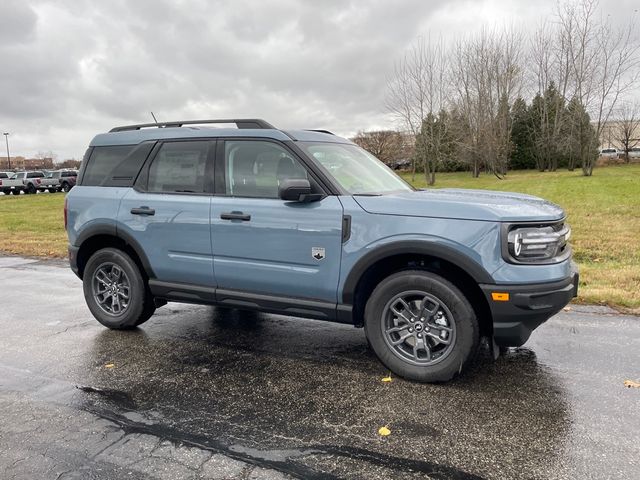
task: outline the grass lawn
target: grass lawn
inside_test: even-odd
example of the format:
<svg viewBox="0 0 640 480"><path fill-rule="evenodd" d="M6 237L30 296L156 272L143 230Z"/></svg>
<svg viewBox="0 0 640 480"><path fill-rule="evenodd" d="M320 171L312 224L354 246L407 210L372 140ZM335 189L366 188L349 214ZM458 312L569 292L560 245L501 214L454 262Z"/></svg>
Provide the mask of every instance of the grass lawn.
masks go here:
<svg viewBox="0 0 640 480"><path fill-rule="evenodd" d="M469 173L443 173L436 176L436 188L452 187L488 189L529 193L548 199L561 205L567 212L569 222L573 230L571 243L574 249L574 257L581 269L580 301L622 307L640 313L640 165L597 168L592 177L583 177L579 171L569 172L542 173L533 171L510 172L503 181L486 174L474 180ZM63 228L63 213L64 193L50 194L46 193L36 195L0 196L0 251L24 255L64 257L66 253L66 235ZM418 187L425 187L424 177L417 175L412 183ZM405 178L411 182L411 175L406 173Z"/></svg>
<svg viewBox="0 0 640 480"><path fill-rule="evenodd" d="M0 251L23 255L40 256L65 257L67 253L67 238L63 223L64 193L40 193L35 195L8 195L0 196Z"/></svg>

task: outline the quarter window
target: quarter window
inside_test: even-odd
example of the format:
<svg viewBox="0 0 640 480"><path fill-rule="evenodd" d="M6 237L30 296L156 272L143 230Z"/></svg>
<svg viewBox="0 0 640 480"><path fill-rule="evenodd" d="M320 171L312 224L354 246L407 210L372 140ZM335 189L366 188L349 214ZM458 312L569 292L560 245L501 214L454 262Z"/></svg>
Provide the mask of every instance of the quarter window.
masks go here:
<svg viewBox="0 0 640 480"><path fill-rule="evenodd" d="M225 145L225 176L226 194L231 196L265 198L278 198L278 189L281 182L286 178L308 179L307 170L287 150L280 146L271 142L259 141L227 141Z"/></svg>
<svg viewBox="0 0 640 480"><path fill-rule="evenodd" d="M156 192L201 193L205 192L205 172L207 160L208 142L204 141L187 141L185 142L172 142L163 144L149 169L148 184L148 191Z"/></svg>
<svg viewBox="0 0 640 480"><path fill-rule="evenodd" d="M118 146L111 146L95 147L91 155L85 170L83 178L82 185L91 186L97 186L110 179L115 167L123 161L123 160L134 147L133 145L120 145Z"/></svg>

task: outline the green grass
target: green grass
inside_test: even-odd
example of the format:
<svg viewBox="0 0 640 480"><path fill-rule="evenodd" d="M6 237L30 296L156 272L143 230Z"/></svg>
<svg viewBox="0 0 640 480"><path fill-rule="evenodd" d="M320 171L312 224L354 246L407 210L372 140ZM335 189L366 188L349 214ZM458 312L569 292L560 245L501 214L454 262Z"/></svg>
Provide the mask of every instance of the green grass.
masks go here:
<svg viewBox="0 0 640 480"><path fill-rule="evenodd" d="M545 198L561 205L567 212L573 231L571 243L574 249L574 256L581 269L580 301L622 307L640 313L640 165L599 167L592 177L584 177L578 172L541 172L530 171L510 172L503 181L487 174L475 179L468 173L442 173L437 175L436 188L453 187L487 189L528 193ZM64 195L60 193L23 196L0 196L0 251L24 255L62 257L66 256L66 235L63 228L63 211ZM418 187L425 187L424 178L418 175L412 183ZM411 182L411 175L404 174L405 178Z"/></svg>
<svg viewBox="0 0 640 480"><path fill-rule="evenodd" d="M583 177L580 171L566 172L513 171L501 180L491 175L484 175L475 179L467 172L437 174L435 188L449 187L487 189L527 193L545 198L560 205L566 210L572 230L572 243L575 259L581 268L581 280L579 301L591 303L606 304L640 311L640 164L597 168L592 177ZM413 182L410 173L403 177L418 187L426 187L425 178L417 175Z"/></svg>
<svg viewBox="0 0 640 480"><path fill-rule="evenodd" d="M62 257L66 256L67 237L64 229L63 208L65 195L61 193L43 193L38 195L0 196L0 251L23 255Z"/></svg>

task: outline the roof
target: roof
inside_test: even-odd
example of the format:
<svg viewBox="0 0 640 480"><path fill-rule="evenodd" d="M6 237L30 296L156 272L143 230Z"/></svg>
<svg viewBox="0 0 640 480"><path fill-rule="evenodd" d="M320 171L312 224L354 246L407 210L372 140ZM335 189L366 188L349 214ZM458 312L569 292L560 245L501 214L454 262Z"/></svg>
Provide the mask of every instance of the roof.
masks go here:
<svg viewBox="0 0 640 480"><path fill-rule="evenodd" d="M113 128L110 132L96 135L91 142L90 146L101 146L134 145L144 141L153 140L188 138L247 137L258 138L265 138L283 141L307 141L351 144L353 142L325 131L301 130L280 130L260 119L251 120L226 120L183 121L154 124L131 125ZM236 123L239 128L218 128L207 126L195 125L195 123L201 124L224 123ZM246 128L254 125L259 128Z"/></svg>

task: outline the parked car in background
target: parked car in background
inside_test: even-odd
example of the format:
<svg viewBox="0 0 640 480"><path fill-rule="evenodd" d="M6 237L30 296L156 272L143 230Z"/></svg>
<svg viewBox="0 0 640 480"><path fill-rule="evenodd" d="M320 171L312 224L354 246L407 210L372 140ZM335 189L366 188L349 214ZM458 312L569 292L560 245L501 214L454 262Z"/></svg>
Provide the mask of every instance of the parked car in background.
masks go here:
<svg viewBox="0 0 640 480"><path fill-rule="evenodd" d="M25 189L25 188L21 174L27 172L19 172L17 173L12 173L10 177L6 179L0 179L0 188L5 195L14 194L18 194Z"/></svg>
<svg viewBox="0 0 640 480"><path fill-rule="evenodd" d="M13 175L13 172L0 172L0 179L7 178L8 178Z"/></svg>
<svg viewBox="0 0 640 480"><path fill-rule="evenodd" d="M640 147L634 147L630 149L629 148L628 154L629 158L637 159L640 158Z"/></svg>
<svg viewBox="0 0 640 480"><path fill-rule="evenodd" d="M43 191L50 188L42 183L45 176L43 172L39 171L22 171L16 173L5 182L3 180L3 191L5 191L5 186L9 188L11 193L16 194L23 190L25 194L35 194L38 190Z"/></svg>
<svg viewBox="0 0 640 480"><path fill-rule="evenodd" d="M613 148L605 148L600 151L600 157L611 158L616 158L618 157L618 153L617 149Z"/></svg>
<svg viewBox="0 0 640 480"><path fill-rule="evenodd" d="M412 164L411 159L400 159L392 162L390 166L395 170L406 170L410 168Z"/></svg>
<svg viewBox="0 0 640 480"><path fill-rule="evenodd" d="M49 171L44 173L44 177L41 178L40 184L37 189L41 191L47 190L51 193L55 193L55 192L59 191L60 186L59 181L59 177L54 176L55 171Z"/></svg>
<svg viewBox="0 0 640 480"><path fill-rule="evenodd" d="M77 174L78 174L76 170L70 170L64 169L62 170L50 171L42 181L43 185L47 186L51 193L59 191L68 192L76 184Z"/></svg>
<svg viewBox="0 0 640 480"><path fill-rule="evenodd" d="M71 190L76 184L78 174L78 170L60 170L55 172L54 173L59 181L59 191L67 192Z"/></svg>

